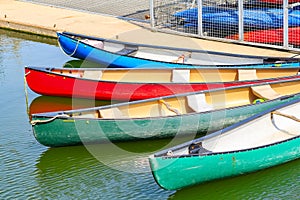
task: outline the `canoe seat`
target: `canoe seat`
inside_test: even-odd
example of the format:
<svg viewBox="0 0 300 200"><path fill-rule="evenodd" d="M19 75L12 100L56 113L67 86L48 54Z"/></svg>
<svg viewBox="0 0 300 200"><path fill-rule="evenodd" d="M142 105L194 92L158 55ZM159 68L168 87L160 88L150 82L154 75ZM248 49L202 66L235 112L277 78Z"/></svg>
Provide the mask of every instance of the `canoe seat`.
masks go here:
<svg viewBox="0 0 300 200"><path fill-rule="evenodd" d="M99 116L97 111L96 113L92 113L82 114L81 113L78 115L73 115L74 118L98 118Z"/></svg>
<svg viewBox="0 0 300 200"><path fill-rule="evenodd" d="M173 70L172 71L172 82L185 82L185 83L190 81L190 70L175 69Z"/></svg>
<svg viewBox="0 0 300 200"><path fill-rule="evenodd" d="M100 70L95 71L87 70L85 71L84 72L82 76L82 78L90 79L95 80L101 80L102 76L102 71Z"/></svg>
<svg viewBox="0 0 300 200"><path fill-rule="evenodd" d="M121 111L120 112L119 108L115 107L107 109L99 110L100 116L102 118L107 118L111 119L116 118L123 118L125 117Z"/></svg>
<svg viewBox="0 0 300 200"><path fill-rule="evenodd" d="M81 41L84 43L100 49L103 49L104 45L105 44L101 41L95 40L92 40L86 39Z"/></svg>
<svg viewBox="0 0 300 200"><path fill-rule="evenodd" d="M258 79L256 72L256 70L254 69L238 69L238 79L239 81L246 80L253 80Z"/></svg>
<svg viewBox="0 0 300 200"><path fill-rule="evenodd" d="M124 46L126 47L116 52L116 54L121 55L128 55L133 53L137 51L139 49L137 47L133 46Z"/></svg>
<svg viewBox="0 0 300 200"><path fill-rule="evenodd" d="M269 84L265 85L253 86L251 88L253 93L257 96L261 98L267 99L270 100L278 98L282 96L282 95L279 94L275 91L273 89Z"/></svg>
<svg viewBox="0 0 300 200"><path fill-rule="evenodd" d="M196 112L203 112L211 110L213 110L213 106L211 105L206 102L205 94L201 93L202 94L191 95L187 96L187 102L189 107Z"/></svg>

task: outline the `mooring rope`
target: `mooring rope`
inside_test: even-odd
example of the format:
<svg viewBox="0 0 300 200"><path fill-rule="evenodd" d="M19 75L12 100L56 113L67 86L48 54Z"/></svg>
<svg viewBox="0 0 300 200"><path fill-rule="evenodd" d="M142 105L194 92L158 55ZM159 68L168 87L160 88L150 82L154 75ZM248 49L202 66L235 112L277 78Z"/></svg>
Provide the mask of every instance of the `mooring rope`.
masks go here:
<svg viewBox="0 0 300 200"><path fill-rule="evenodd" d="M161 99L160 98L159 103L160 103L164 104L168 110L169 110L177 114L178 115L182 114L175 108L172 108L170 104Z"/></svg>
<svg viewBox="0 0 300 200"><path fill-rule="evenodd" d="M59 46L59 47L64 54L71 57L75 54L78 48L80 40L79 42L79 39L77 39L76 47L75 47L74 51L70 54L67 53L63 48L60 43L61 42L58 42ZM58 36L58 41L60 37L61 36Z"/></svg>
<svg viewBox="0 0 300 200"><path fill-rule="evenodd" d="M271 118L273 115L274 114L285 117L289 118L297 122L300 122L300 119L292 115L285 114L278 111L275 111L271 112Z"/></svg>
<svg viewBox="0 0 300 200"><path fill-rule="evenodd" d="M31 125L36 125L38 123L46 123L52 121L57 118L60 117L71 117L69 115L65 114L60 114L58 115L57 115L49 119L45 120L33 120L29 123L31 123Z"/></svg>
<svg viewBox="0 0 300 200"><path fill-rule="evenodd" d="M29 73L30 75L30 71L28 72L24 75L24 90L25 94L26 108L28 116L29 116L29 108L28 97L27 84L28 86L27 82L26 77Z"/></svg>

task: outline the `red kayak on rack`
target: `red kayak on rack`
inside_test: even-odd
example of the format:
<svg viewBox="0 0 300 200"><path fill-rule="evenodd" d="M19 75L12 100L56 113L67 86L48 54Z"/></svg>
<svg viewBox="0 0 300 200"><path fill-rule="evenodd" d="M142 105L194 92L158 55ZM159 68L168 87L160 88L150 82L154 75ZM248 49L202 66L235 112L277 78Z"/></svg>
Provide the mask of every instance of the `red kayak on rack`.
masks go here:
<svg viewBox="0 0 300 200"><path fill-rule="evenodd" d="M81 69L63 69L31 67L25 67L25 73L26 81L31 90L41 95L86 98L100 100L134 100L151 98L170 95L218 88L225 88L227 87L275 81L287 79L291 79L298 77L300 63L269 64L267 68L255 68L256 64L248 68L235 68L227 67L221 68L181 69L183 68L170 69L166 68L154 69L117 69L101 69L97 68Z"/></svg>
<svg viewBox="0 0 300 200"><path fill-rule="evenodd" d="M283 4L283 0L259 0L259 2L267 3L276 4ZM300 0L288 0L289 5L290 4L300 2Z"/></svg>
<svg viewBox="0 0 300 200"><path fill-rule="evenodd" d="M276 44L282 44L284 36L283 35L283 29L281 28L279 29L257 30L255 31L245 32L244 35L244 41L251 42L259 43ZM298 46L300 46L300 27L290 27L288 30L289 45ZM227 39L231 39L238 40L240 35L236 34L235 35L231 35L226 37Z"/></svg>

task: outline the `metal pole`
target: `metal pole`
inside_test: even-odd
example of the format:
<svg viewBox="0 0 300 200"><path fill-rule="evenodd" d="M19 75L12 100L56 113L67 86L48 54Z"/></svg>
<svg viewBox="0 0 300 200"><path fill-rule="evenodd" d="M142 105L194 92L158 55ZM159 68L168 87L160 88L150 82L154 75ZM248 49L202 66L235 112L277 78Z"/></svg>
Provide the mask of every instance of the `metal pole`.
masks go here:
<svg viewBox="0 0 300 200"><path fill-rule="evenodd" d="M288 37L288 13L289 11L288 0L283 0L283 46L284 48L288 48L289 46L289 41L288 43L289 38Z"/></svg>
<svg viewBox="0 0 300 200"><path fill-rule="evenodd" d="M154 11L154 0L149 0L150 14L150 25L153 30L155 28L155 24Z"/></svg>
<svg viewBox="0 0 300 200"><path fill-rule="evenodd" d="M239 34L239 40L242 41L244 40L244 24L243 20L244 16L242 15L244 15L243 4L243 0L239 0L238 2L238 6L239 22L238 24L239 28L238 26Z"/></svg>
<svg viewBox="0 0 300 200"><path fill-rule="evenodd" d="M203 34L202 19L202 0L197 0L198 14L198 35L201 37L205 36Z"/></svg>

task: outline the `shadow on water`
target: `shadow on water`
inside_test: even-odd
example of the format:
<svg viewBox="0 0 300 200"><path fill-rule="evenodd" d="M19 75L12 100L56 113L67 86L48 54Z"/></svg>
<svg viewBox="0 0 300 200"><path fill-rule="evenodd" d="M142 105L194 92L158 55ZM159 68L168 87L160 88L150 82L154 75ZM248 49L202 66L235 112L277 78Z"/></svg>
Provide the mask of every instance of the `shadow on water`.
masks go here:
<svg viewBox="0 0 300 200"><path fill-rule="evenodd" d="M170 196L170 199L286 199L299 199L300 184L298 184L300 177L300 159L278 166L257 172L235 177L206 183L185 189L179 190L174 194Z"/></svg>
<svg viewBox="0 0 300 200"><path fill-rule="evenodd" d="M9 37L17 38L22 39L27 41L38 42L47 44L54 45L58 46L57 39L52 37L41 36L39 35L33 34L17 31L4 29L0 28L0 35L5 35Z"/></svg>

